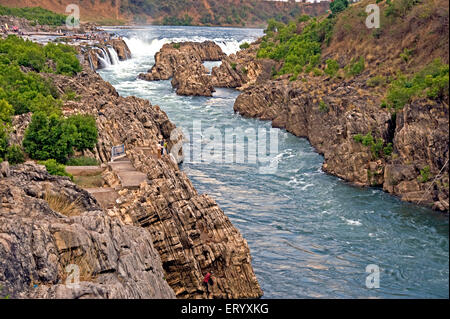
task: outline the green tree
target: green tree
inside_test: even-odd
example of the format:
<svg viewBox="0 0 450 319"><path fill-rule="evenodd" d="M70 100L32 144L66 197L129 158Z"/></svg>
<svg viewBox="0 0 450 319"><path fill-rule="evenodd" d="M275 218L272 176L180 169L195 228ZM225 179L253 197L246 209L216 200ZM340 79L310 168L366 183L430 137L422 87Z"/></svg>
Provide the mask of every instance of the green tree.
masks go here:
<svg viewBox="0 0 450 319"><path fill-rule="evenodd" d="M96 126L96 122L94 117L89 115L73 115L66 120L71 125L75 126L77 130L77 137L74 142L74 146L77 150L92 149L94 148L97 142L98 136L98 132Z"/></svg>

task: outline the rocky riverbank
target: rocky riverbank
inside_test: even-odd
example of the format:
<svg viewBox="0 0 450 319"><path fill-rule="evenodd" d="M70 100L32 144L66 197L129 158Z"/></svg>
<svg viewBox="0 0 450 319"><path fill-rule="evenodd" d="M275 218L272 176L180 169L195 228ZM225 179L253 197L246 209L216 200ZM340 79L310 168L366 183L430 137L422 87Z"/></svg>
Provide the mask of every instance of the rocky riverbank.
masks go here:
<svg viewBox="0 0 450 319"><path fill-rule="evenodd" d="M448 97L443 99L433 99L420 96L413 98L401 108L395 110L381 107L388 87L385 81L392 81L397 77L392 70L399 70L404 73L416 73L437 58L448 64L448 34L442 30L442 25L448 24L448 17L440 13L441 6L435 6L426 20L419 21L416 16L421 9L411 10L400 23L392 25L385 37L375 41L371 33L362 38L361 33L370 33L365 30L352 32L340 27L345 23L354 23L358 29L357 20L349 17L364 9L364 4L357 4L343 14L342 21L337 20L334 33L329 45L322 45L322 67L294 78L290 74L259 81L244 81L242 76L235 76L227 65L233 65L237 70L248 68L249 63L264 63L264 59L256 58L261 39L231 58L218 69L213 70L213 74L221 74L224 81L216 81L220 86L241 87L242 93L235 102L234 110L244 116L272 121L273 126L285 129L295 135L307 138L320 154L324 155L323 170L359 186L371 186L380 187L403 200L427 206L449 213L449 176L448 172L449 144L449 114ZM343 68L338 77L325 74L326 62L329 58L337 61L337 69ZM345 74L345 67L358 60L363 61L360 72L354 75ZM282 64L272 61L273 72L277 74ZM301 33L305 23L297 26L297 33ZM412 36L404 38L404 30L408 30ZM361 139L367 136L363 144ZM383 144L376 145L379 140Z"/></svg>
<svg viewBox="0 0 450 319"><path fill-rule="evenodd" d="M122 190L115 206L109 209L102 209L94 198L65 178L49 176L41 167L30 164L14 167L0 181L2 193L0 244L1 268L0 281L5 293L17 298L48 297L68 298L81 297L122 298L255 298L263 295L252 268L250 252L246 241L214 201L206 195L198 194L188 178L168 156L161 159L157 157L157 143L161 134L169 143L169 150L174 146L169 136L175 127L160 108L136 97L121 98L114 88L85 64L84 71L73 77L49 75L59 92L74 92L78 98L64 103L63 114L86 113L95 116L99 133L98 143L93 151L86 151L84 155L94 157L104 163L110 161L111 146L125 144L127 155L134 167L147 175L147 181L134 190ZM81 289L64 286L64 268L67 264L66 254L68 259L83 260ZM49 201L57 189L71 201L79 198L80 204L73 216L65 216L51 207ZM212 272L216 282L208 295L201 283L206 272ZM19 123L11 138L20 143L25 126L17 117L13 123ZM21 254L11 254L17 245L21 245ZM18 239L33 243L38 238L39 243L22 245ZM13 276L5 270L13 267ZM106 180L113 184L115 175ZM116 280L125 276L120 285ZM21 119L29 119L28 115L22 115ZM14 201L24 204L14 206ZM21 230L24 235L15 236Z"/></svg>

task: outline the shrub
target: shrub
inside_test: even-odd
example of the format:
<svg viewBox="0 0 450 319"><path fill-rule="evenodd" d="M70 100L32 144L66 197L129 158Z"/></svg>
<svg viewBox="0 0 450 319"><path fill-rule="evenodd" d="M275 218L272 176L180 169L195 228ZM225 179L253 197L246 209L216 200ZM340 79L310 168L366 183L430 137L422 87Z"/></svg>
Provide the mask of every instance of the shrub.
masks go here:
<svg viewBox="0 0 450 319"><path fill-rule="evenodd" d="M425 166L424 168L420 170L420 176L418 178L421 183L425 183L430 180L431 174L430 168L429 166Z"/></svg>
<svg viewBox="0 0 450 319"><path fill-rule="evenodd" d="M74 125L69 123L55 114L48 116L42 112L38 112L33 114L31 122L25 133L23 144L25 150L31 158L40 160L55 159L60 162L65 162L68 156L73 155L73 147L78 137L77 129Z"/></svg>
<svg viewBox="0 0 450 319"><path fill-rule="evenodd" d="M319 110L322 112L328 112L329 110L329 108L327 104L322 100L319 103Z"/></svg>
<svg viewBox="0 0 450 319"><path fill-rule="evenodd" d="M233 62L231 64L231 68L234 70L236 70L237 64Z"/></svg>
<svg viewBox="0 0 450 319"><path fill-rule="evenodd" d="M71 159L70 157L66 164L68 166L97 166L99 165L98 161L94 158L84 157L72 157Z"/></svg>
<svg viewBox="0 0 450 319"><path fill-rule="evenodd" d="M411 77L400 75L397 79L393 81L388 89L385 103L388 108L401 109L405 105L410 102L413 97L425 96L431 99L440 100L448 99L449 83L449 64L442 64L438 58L428 65L423 69Z"/></svg>
<svg viewBox="0 0 450 319"><path fill-rule="evenodd" d="M8 127L5 123L1 123L0 121L0 158L4 159L5 157L8 146Z"/></svg>
<svg viewBox="0 0 450 319"><path fill-rule="evenodd" d="M332 2L330 2L330 9L332 13L332 15L336 15L336 14L345 10L349 5L349 1L347 0L336 0Z"/></svg>
<svg viewBox="0 0 450 319"><path fill-rule="evenodd" d="M8 147L6 151L6 159L9 163L13 165L22 163L25 161L25 157L21 147L18 145L12 145Z"/></svg>
<svg viewBox="0 0 450 319"><path fill-rule="evenodd" d="M0 123L10 123L11 121L11 116L13 115L14 111L12 106L4 99L0 99Z"/></svg>
<svg viewBox="0 0 450 319"><path fill-rule="evenodd" d="M389 157L392 153L392 145L393 144L389 143L384 147L384 140L381 138L376 139L373 137L371 132L369 132L365 135L359 134L354 135L353 138L355 142L360 143L365 146L370 148L371 153L374 159L375 158L376 159L384 155ZM387 153L383 152L386 150Z"/></svg>
<svg viewBox="0 0 450 319"><path fill-rule="evenodd" d="M181 46L180 43L173 43L173 48L178 49L180 49Z"/></svg>
<svg viewBox="0 0 450 319"><path fill-rule="evenodd" d="M240 45L240 49L246 49L250 47L250 44L246 42L245 42Z"/></svg>
<svg viewBox="0 0 450 319"><path fill-rule="evenodd" d="M74 141L74 147L80 151L86 149L93 149L97 143L98 133L96 126L96 122L94 117L89 115L73 115L67 119L67 123L76 127L77 133L77 137Z"/></svg>
<svg viewBox="0 0 450 319"><path fill-rule="evenodd" d="M44 165L49 174L59 176L67 176L73 179L73 176L66 171L65 166L65 165L59 163L54 159L49 159L45 161L39 161L39 164Z"/></svg>
<svg viewBox="0 0 450 319"><path fill-rule="evenodd" d="M382 76L375 76L367 80L366 84L370 87L375 87L386 84L386 78Z"/></svg>
<svg viewBox="0 0 450 319"><path fill-rule="evenodd" d="M29 154L31 158L40 160L55 159L61 163L65 163L68 157L74 153L74 148L80 151L93 148L97 142L98 133L95 124L95 120L92 116L86 115L75 115L65 119L54 113L49 116L45 113L41 111L33 114L31 122L25 133L23 144L25 151Z"/></svg>
<svg viewBox="0 0 450 319"><path fill-rule="evenodd" d="M329 41L334 23L334 19L325 19L319 22L316 18L311 18L300 34L297 33L297 25L293 22L286 25L278 22L270 24L267 30L267 35L263 37L260 47L257 54L257 58L269 58L278 61L282 61L283 65L278 74L298 73L303 71L310 72L320 63L321 49L322 44Z"/></svg>
<svg viewBox="0 0 450 319"><path fill-rule="evenodd" d="M332 59L327 59L326 61L326 65L327 65L324 71L327 74L331 77L334 77L339 69L339 65L337 61Z"/></svg>
<svg viewBox="0 0 450 319"><path fill-rule="evenodd" d="M56 64L56 73L60 74L69 75L69 76L80 72L82 68L76 55L77 53L75 49L67 45L61 44L48 43L44 48L44 51L47 58L53 60Z"/></svg>
<svg viewBox="0 0 450 319"><path fill-rule="evenodd" d="M347 68L347 71L349 75L355 76L360 74L364 71L365 67L365 61L363 57L361 57L358 59L353 58Z"/></svg>

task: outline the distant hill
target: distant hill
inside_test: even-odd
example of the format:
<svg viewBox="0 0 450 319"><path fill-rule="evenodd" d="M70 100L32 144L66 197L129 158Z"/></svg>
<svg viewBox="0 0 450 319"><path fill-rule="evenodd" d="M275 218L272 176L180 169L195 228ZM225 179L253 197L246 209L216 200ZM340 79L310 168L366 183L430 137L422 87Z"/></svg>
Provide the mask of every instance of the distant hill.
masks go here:
<svg viewBox="0 0 450 319"><path fill-rule="evenodd" d="M329 3L325 1L318 3L305 3L292 1L237 0L167 0L163 1L157 0L22 0L18 3L13 3L9 0L0 0L0 5L23 7L34 7L38 6L59 13L64 13L67 5L72 3L80 5L81 21L88 22L97 22L103 24L141 23L156 24L185 25L243 26L254 27L265 25L268 19L273 18L279 21L287 22L301 14L318 15L328 11Z"/></svg>

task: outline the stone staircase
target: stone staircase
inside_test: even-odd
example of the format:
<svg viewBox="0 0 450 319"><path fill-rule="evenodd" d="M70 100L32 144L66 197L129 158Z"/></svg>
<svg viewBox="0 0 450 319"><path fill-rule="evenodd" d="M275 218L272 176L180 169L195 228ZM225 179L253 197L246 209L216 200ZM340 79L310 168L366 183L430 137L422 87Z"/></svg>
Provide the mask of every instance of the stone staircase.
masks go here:
<svg viewBox="0 0 450 319"><path fill-rule="evenodd" d="M142 183L148 181L147 174L137 171L129 159L125 156L122 156L107 164L108 166L118 178L120 182L120 185L113 188L111 187L85 188L99 203L102 207L106 209L114 207L119 196L118 192L122 189L138 189ZM89 166L91 167L66 167L67 171L74 175L81 176L103 171L104 167ZM152 152L152 148L140 147L138 149L143 151L147 156L155 156Z"/></svg>

